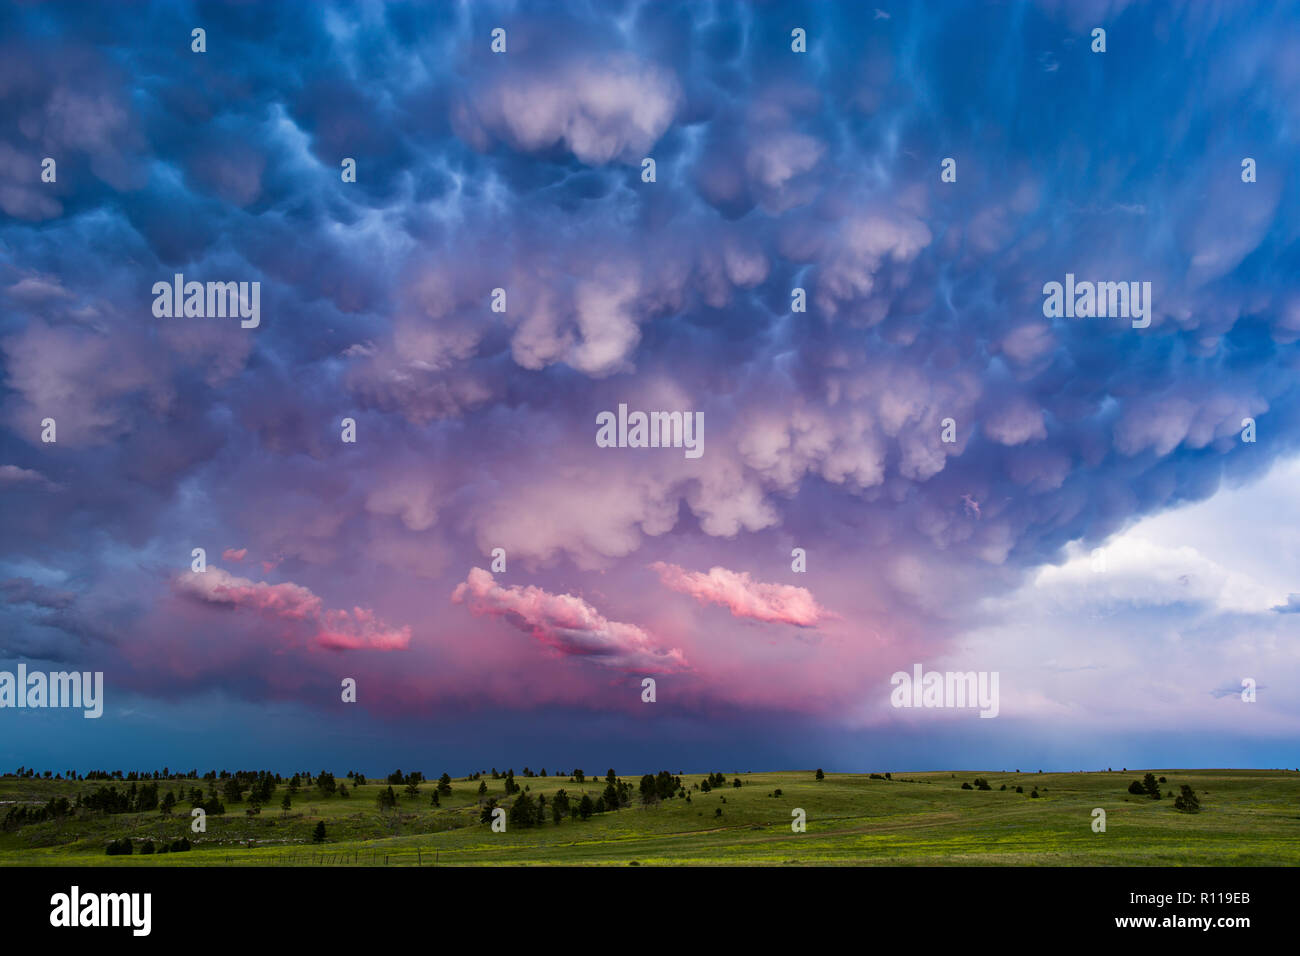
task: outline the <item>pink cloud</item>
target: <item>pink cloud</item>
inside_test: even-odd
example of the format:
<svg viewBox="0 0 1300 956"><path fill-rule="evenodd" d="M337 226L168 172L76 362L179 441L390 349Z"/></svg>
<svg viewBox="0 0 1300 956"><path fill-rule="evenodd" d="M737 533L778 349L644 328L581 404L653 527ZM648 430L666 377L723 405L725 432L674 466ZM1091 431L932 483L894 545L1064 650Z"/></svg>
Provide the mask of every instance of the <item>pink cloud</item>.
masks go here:
<svg viewBox="0 0 1300 956"><path fill-rule="evenodd" d="M668 672L686 668L687 664L680 649L657 649L651 636L635 625L608 620L582 598L566 594L552 594L538 587L499 586L490 572L473 567L465 581L457 585L450 599L455 603L463 603L477 616L505 617L515 626L562 655L586 657L608 667L641 672Z"/></svg>
<svg viewBox="0 0 1300 956"><path fill-rule="evenodd" d="M240 549L227 549L223 551L222 556L223 560L238 562L242 562L248 553L245 547Z"/></svg>
<svg viewBox="0 0 1300 956"><path fill-rule="evenodd" d="M354 607L351 612L344 610L327 610L321 617L321 628L315 636L316 642L323 647L346 649L372 648L383 650L399 650L408 648L411 637L411 629L408 625L400 629L390 628L369 609Z"/></svg>
<svg viewBox="0 0 1300 956"><path fill-rule="evenodd" d="M733 616L767 622L787 623L802 627L812 627L834 615L818 605L811 592L804 588L790 585L754 582L746 571L738 573L719 566L712 567L708 573L690 572L676 565L656 562L649 566L658 573L663 584L673 590L691 595L702 604L715 603L728 608Z"/></svg>
<svg viewBox="0 0 1300 956"><path fill-rule="evenodd" d="M309 626L310 642L322 647L337 649L369 648L383 650L405 649L410 645L411 627L390 628L370 610L355 607L350 611L324 608L322 599L309 589L290 582L271 584L234 576L221 568L213 567L202 573L185 573L174 580L174 588L183 595L199 601L249 610L272 620Z"/></svg>

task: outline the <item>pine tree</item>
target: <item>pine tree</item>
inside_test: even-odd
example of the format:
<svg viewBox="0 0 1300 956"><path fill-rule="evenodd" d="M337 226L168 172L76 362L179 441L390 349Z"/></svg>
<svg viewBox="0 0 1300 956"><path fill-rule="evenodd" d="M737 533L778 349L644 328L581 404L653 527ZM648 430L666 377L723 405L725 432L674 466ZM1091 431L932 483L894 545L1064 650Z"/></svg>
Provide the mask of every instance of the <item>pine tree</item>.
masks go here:
<svg viewBox="0 0 1300 956"><path fill-rule="evenodd" d="M1190 785L1185 784L1181 786L1181 792L1179 796L1175 798L1174 805L1175 809L1187 813L1194 813L1199 811L1199 801Z"/></svg>
<svg viewBox="0 0 1300 956"><path fill-rule="evenodd" d="M527 792L518 796L511 806L507 816L510 827L528 828L535 825L538 821L538 808L532 797Z"/></svg>
<svg viewBox="0 0 1300 956"><path fill-rule="evenodd" d="M1157 781L1155 775L1151 773L1147 773L1144 777L1143 782L1143 790L1153 799L1161 799L1161 792Z"/></svg>

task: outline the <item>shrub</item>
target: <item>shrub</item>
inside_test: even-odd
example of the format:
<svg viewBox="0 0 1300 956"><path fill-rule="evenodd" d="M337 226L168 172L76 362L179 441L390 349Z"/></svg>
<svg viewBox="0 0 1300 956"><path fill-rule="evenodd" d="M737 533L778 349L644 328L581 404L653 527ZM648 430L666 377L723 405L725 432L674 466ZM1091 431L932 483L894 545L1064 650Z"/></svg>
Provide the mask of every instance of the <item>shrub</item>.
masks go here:
<svg viewBox="0 0 1300 956"><path fill-rule="evenodd" d="M1128 788L1128 792L1134 795L1143 796L1146 792L1143 787L1141 782L1135 780L1130 783Z"/></svg>

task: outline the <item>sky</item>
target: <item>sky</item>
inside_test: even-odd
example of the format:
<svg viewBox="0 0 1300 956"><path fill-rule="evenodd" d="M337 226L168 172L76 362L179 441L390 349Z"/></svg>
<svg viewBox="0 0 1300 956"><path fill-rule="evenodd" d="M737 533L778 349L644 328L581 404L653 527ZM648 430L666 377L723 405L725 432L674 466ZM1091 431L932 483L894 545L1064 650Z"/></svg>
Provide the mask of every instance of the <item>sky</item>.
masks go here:
<svg viewBox="0 0 1300 956"><path fill-rule="evenodd" d="M0 17L0 670L103 671L105 711L0 709L0 768L226 767L467 773L488 768L881 770L1296 766L1300 726L1300 387L1300 13L1284 4L1082 2L988 4L731 3L215 4L5 4ZM999 675L996 717L968 707L898 708L891 676L915 669ZM1077 281L1150 283L1149 319L1049 315L1045 284ZM183 281L259 283L257 327L230 316L159 315L154 288ZM702 421L699 447L602 447L597 421L622 407Z"/></svg>

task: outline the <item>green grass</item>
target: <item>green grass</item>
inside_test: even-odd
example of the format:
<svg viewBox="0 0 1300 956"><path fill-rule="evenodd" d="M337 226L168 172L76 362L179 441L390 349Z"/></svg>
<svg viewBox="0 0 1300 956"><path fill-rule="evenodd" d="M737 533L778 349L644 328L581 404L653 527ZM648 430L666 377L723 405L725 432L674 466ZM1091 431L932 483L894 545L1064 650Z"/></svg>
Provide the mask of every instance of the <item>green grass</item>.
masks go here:
<svg viewBox="0 0 1300 956"><path fill-rule="evenodd" d="M397 812L380 813L375 796L387 784L367 784L345 799L300 792L287 816L279 808L283 785L258 817L246 817L246 804L229 805L224 817L209 817L206 834L189 833L189 803L183 801L174 815L89 813L0 833L0 865L203 866L305 863L417 865L790 865L1300 865L1300 772L1252 770L1154 770L1169 779L1162 792L1190 783L1202 803L1200 814L1179 814L1170 798L1155 801L1126 793L1128 784L1146 771L1106 773L895 772L893 780L870 779L866 774L829 774L819 783L811 771L741 774L742 788L725 787L643 809L635 791L640 775L624 776L634 789L634 806L581 821L496 833L478 821L477 782L456 781L439 809L429 806L433 784L423 784L418 799L401 794ZM39 803L92 790L102 782L26 780L0 777L0 817L12 801ZM110 858L103 850L110 840L124 836L172 841L186 835L196 846L188 853ZM600 796L605 782L577 784L562 778L515 778L535 796L565 788L571 797ZM1092 832L1092 810L1099 806L1107 812L1107 832ZM791 832L792 809L807 811L807 832ZM990 781L992 792L959 789L979 775ZM312 845L311 830L323 819L328 843ZM503 783L488 779L489 795L503 801ZM160 796L182 784L160 780ZM682 782L696 785L706 774L691 773ZM206 783L186 780L185 790Z"/></svg>

